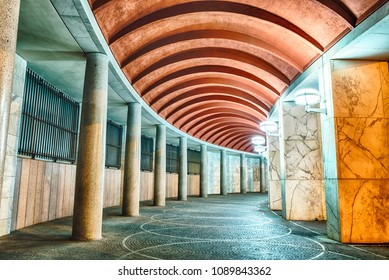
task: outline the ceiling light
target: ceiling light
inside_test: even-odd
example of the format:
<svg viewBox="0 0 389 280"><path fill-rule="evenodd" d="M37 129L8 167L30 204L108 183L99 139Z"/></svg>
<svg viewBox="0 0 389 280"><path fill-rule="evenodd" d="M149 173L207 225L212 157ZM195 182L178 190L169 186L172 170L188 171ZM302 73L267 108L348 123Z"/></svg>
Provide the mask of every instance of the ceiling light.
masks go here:
<svg viewBox="0 0 389 280"><path fill-rule="evenodd" d="M268 132L272 132L277 130L278 128L278 127L277 123L270 121L264 121L259 124L259 128L266 133Z"/></svg>
<svg viewBox="0 0 389 280"><path fill-rule="evenodd" d="M306 88L297 91L294 96L295 96L295 103L298 105L302 105L306 106L307 105L311 105L320 103L321 98L318 90L311 88Z"/></svg>
<svg viewBox="0 0 389 280"><path fill-rule="evenodd" d="M254 149L255 152L260 153L265 152L267 148L266 146L255 146Z"/></svg>
<svg viewBox="0 0 389 280"><path fill-rule="evenodd" d="M301 105L305 106L305 111L309 113L311 112L314 113L322 113L326 114L327 112L326 108L311 108L310 105L318 104L321 102L321 98L320 93L318 90L311 88L304 88L306 89L301 89L297 91L294 95L295 97L295 102L297 105Z"/></svg>
<svg viewBox="0 0 389 280"><path fill-rule="evenodd" d="M267 142L266 141L265 137L260 135L261 136L256 136L252 138L252 143L255 145L263 145Z"/></svg>

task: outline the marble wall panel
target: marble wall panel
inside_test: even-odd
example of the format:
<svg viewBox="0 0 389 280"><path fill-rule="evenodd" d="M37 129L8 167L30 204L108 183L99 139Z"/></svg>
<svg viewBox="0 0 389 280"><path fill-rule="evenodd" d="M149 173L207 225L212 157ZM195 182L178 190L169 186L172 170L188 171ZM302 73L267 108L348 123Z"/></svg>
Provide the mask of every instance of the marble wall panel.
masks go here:
<svg viewBox="0 0 389 280"><path fill-rule="evenodd" d="M259 159L255 159L252 166L253 173L254 189L255 192L259 192L260 190L260 161Z"/></svg>
<svg viewBox="0 0 389 280"><path fill-rule="evenodd" d="M17 178L15 178L15 191L13 200L13 204L7 203L12 206L12 226L13 230L22 228L31 225L63 217L72 215L74 203L74 194L76 171L76 166L74 165L56 163L23 158L18 158L18 167ZM121 179L122 170L109 169L105 169L105 176L107 179L104 185L104 207L119 205L122 180ZM5 209L3 205L0 210L0 215L7 213L11 209Z"/></svg>
<svg viewBox="0 0 389 280"><path fill-rule="evenodd" d="M199 196L200 194L200 175L188 175L188 196Z"/></svg>
<svg viewBox="0 0 389 280"><path fill-rule="evenodd" d="M152 172L141 172L141 178L140 183L141 181L140 188L140 201L153 200L154 196L154 173Z"/></svg>
<svg viewBox="0 0 389 280"><path fill-rule="evenodd" d="M172 173L167 173L166 176L166 198L177 198L178 196L178 174Z"/></svg>
<svg viewBox="0 0 389 280"><path fill-rule="evenodd" d="M387 133L388 129L388 119L384 118L336 118L336 126L338 146L338 178L389 178L389 146Z"/></svg>
<svg viewBox="0 0 389 280"><path fill-rule="evenodd" d="M286 171L286 179L316 180L323 178L323 168L321 148L321 142L318 140L308 140L304 141L298 140L290 140L285 142L285 149Z"/></svg>
<svg viewBox="0 0 389 280"><path fill-rule="evenodd" d="M208 194L220 194L220 153L208 152L207 151L208 159L207 163L208 165L207 169L208 173Z"/></svg>
<svg viewBox="0 0 389 280"><path fill-rule="evenodd" d="M277 137L268 137L269 157L268 156L269 180L272 181L279 181L281 177L280 170L281 166L280 165L280 157L279 142L279 138Z"/></svg>
<svg viewBox="0 0 389 280"><path fill-rule="evenodd" d="M318 115L310 113L306 113L303 106L297 106L292 102L284 102L283 107L283 138L285 141L292 140L315 140L320 138L320 134L319 129L320 129Z"/></svg>
<svg viewBox="0 0 389 280"><path fill-rule="evenodd" d="M277 180L279 181L270 181L269 184L268 196L269 198L269 208L272 210L282 210L282 200L281 185L281 181Z"/></svg>
<svg viewBox="0 0 389 280"><path fill-rule="evenodd" d="M325 196L323 187L324 183L323 180L286 180L285 189L285 218L289 220L325 220L326 218Z"/></svg>
<svg viewBox="0 0 389 280"><path fill-rule="evenodd" d="M280 143L280 178L281 202L276 205L283 210L283 217L289 220L326 220L326 214L322 152L321 145L321 131L320 118L319 114L306 113L303 106L297 106L291 102L283 102L282 107L281 123L283 129L282 136ZM280 195L270 194L276 198Z"/></svg>
<svg viewBox="0 0 389 280"><path fill-rule="evenodd" d="M272 181L279 181L281 177L280 170L280 152L278 151L271 151L273 152L269 152L269 180Z"/></svg>
<svg viewBox="0 0 389 280"><path fill-rule="evenodd" d="M388 63L384 62L360 61L331 61L331 78L327 83L331 85L333 102L332 107L334 112L321 122L324 127L323 146L326 193L327 219L327 233L330 238L347 243L372 243L389 242L389 190L388 186L389 148L388 134L389 94L389 80Z"/></svg>
<svg viewBox="0 0 389 280"><path fill-rule="evenodd" d="M389 94L388 66L387 62L357 61L337 60L332 62L332 85L334 113L334 118L361 117L366 118L371 117L382 118L388 115L389 111L384 112L384 108L387 107Z"/></svg>
<svg viewBox="0 0 389 280"><path fill-rule="evenodd" d="M247 192L253 192L254 188L254 182L253 178L254 174L253 172L253 168L249 168L252 166L250 158L247 158L247 188Z"/></svg>
<svg viewBox="0 0 389 280"><path fill-rule="evenodd" d="M229 155L231 156L227 156L227 160L228 180L228 184L229 188L228 193L240 193L240 158L239 156L235 156Z"/></svg>
<svg viewBox="0 0 389 280"><path fill-rule="evenodd" d="M260 184L260 191L261 193L265 193L268 191L269 185L268 172L269 174L268 160L266 157L262 157L261 161L260 172L260 176L261 180Z"/></svg>
<svg viewBox="0 0 389 280"><path fill-rule="evenodd" d="M347 243L378 243L389 242L389 180L376 180L372 179L360 180L354 180L340 179L338 182L338 188L341 223L341 241Z"/></svg>

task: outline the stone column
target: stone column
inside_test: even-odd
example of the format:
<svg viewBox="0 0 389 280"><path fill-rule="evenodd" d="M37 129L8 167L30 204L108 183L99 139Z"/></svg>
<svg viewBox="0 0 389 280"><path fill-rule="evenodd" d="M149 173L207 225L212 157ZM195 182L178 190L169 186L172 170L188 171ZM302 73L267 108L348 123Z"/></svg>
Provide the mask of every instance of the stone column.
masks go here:
<svg viewBox="0 0 389 280"><path fill-rule="evenodd" d="M108 58L105 54L97 53L88 53L87 57L81 118L76 179L72 238L78 240L96 240L101 239L102 223L103 191L104 187L105 152L108 86Z"/></svg>
<svg viewBox="0 0 389 280"><path fill-rule="evenodd" d="M227 158L226 151L224 148L220 153L220 194L223 195L227 195L228 191L228 187L227 183L228 181L227 166L227 162L226 164Z"/></svg>
<svg viewBox="0 0 389 280"><path fill-rule="evenodd" d="M322 73L322 91L326 94L328 114L322 116L323 136L323 149L327 214L327 233L330 238L347 243L389 243L389 142L388 138L389 114L389 74L387 62L360 61L346 61L336 60L324 66Z"/></svg>
<svg viewBox="0 0 389 280"><path fill-rule="evenodd" d="M141 174L140 169L141 141L141 105L138 103L129 103L128 106L127 125L124 169L123 192L122 214L125 216L139 216L140 185L140 178Z"/></svg>
<svg viewBox="0 0 389 280"><path fill-rule="evenodd" d="M208 168L207 170L208 163L207 146L204 144L202 144L200 153L201 153L200 173L200 196L204 198L206 198L208 195Z"/></svg>
<svg viewBox="0 0 389 280"><path fill-rule="evenodd" d="M181 138L180 136L179 158L179 164L178 185L178 200L182 200L185 201L187 200L188 180L188 170L187 161L187 137L182 136Z"/></svg>
<svg viewBox="0 0 389 280"><path fill-rule="evenodd" d="M246 159L245 154L240 154L240 190L241 194L246 194L247 192L248 185L247 174L247 163Z"/></svg>
<svg viewBox="0 0 389 280"><path fill-rule="evenodd" d="M7 147L2 185L2 192L0 192L0 236L5 235L16 229L16 214L17 216L16 206L18 203L18 195L15 195L15 184L17 176L18 164L18 146L20 135L20 124L22 109L27 62L16 54L15 61L14 74L12 99L11 104L11 108L8 131Z"/></svg>
<svg viewBox="0 0 389 280"><path fill-rule="evenodd" d="M7 141L10 115L10 111L12 92L16 47L18 24L19 16L20 0L0 0L0 62L0 139L0 197L2 199L5 162L7 147ZM2 203L0 198L0 210Z"/></svg>
<svg viewBox="0 0 389 280"><path fill-rule="evenodd" d="M281 188L280 163L279 136L267 136L267 140L269 152L268 172L269 184L268 194L269 198L269 208L272 210L282 210L282 199Z"/></svg>
<svg viewBox="0 0 389 280"><path fill-rule="evenodd" d="M155 161L154 176L154 206L165 206L166 196L166 125L160 124L155 127L157 128L156 135Z"/></svg>
<svg viewBox="0 0 389 280"><path fill-rule="evenodd" d="M268 188L267 187L267 181L268 183L267 176L267 160L266 158L262 156L260 160L260 177L261 185L260 192L262 193L266 193Z"/></svg>
<svg viewBox="0 0 389 280"><path fill-rule="evenodd" d="M289 220L325 220L326 216L325 209L325 200L323 174L323 163L321 151L320 116L318 113L306 113L304 106L298 106L291 102L284 102L280 111L280 127L283 137L280 143L282 204L283 217Z"/></svg>

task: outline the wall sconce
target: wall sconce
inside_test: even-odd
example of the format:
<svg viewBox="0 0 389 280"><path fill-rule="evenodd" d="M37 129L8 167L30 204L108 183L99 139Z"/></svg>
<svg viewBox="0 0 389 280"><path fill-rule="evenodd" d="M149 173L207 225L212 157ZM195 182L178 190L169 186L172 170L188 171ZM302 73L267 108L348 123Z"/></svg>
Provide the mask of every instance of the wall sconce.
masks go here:
<svg viewBox="0 0 389 280"><path fill-rule="evenodd" d="M265 147L266 139L264 136L260 135L256 136L255 135L252 139L252 143L254 146L254 152L258 153L262 153L266 151L267 149L266 145Z"/></svg>
<svg viewBox="0 0 389 280"><path fill-rule="evenodd" d="M325 113L326 115L327 111L326 108L311 108L310 105L319 104L321 100L321 97L319 91L315 89L311 88L307 88L299 90L295 93L295 102L297 105L301 105L305 106L305 111L308 112L321 113Z"/></svg>
<svg viewBox="0 0 389 280"><path fill-rule="evenodd" d="M268 136L279 136L279 134L273 133L271 133L278 130L278 126L276 122L270 121L264 121L259 124L259 126L260 130L264 131L267 135Z"/></svg>
<svg viewBox="0 0 389 280"><path fill-rule="evenodd" d="M262 153L266 151L267 149L267 147L266 146L262 146L256 145L258 146L254 146L254 151L258 153Z"/></svg>
<svg viewBox="0 0 389 280"><path fill-rule="evenodd" d="M252 138L252 144L254 144L256 146L264 145L266 142L266 140L264 136L258 135L260 136L256 136Z"/></svg>

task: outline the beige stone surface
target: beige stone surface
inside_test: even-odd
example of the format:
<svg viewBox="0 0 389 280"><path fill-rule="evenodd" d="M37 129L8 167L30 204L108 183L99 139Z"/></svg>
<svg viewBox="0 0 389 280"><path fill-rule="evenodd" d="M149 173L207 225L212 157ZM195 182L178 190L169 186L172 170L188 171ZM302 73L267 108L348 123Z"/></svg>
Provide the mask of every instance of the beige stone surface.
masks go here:
<svg viewBox="0 0 389 280"><path fill-rule="evenodd" d="M389 216L389 180L375 180L371 179L359 180L354 180L342 179L338 181L338 187L341 223L341 241L347 243L378 243L389 242L389 228L388 224Z"/></svg>
<svg viewBox="0 0 389 280"><path fill-rule="evenodd" d="M319 121L319 114L314 114L306 113L304 107L289 103L284 102L282 116L283 134L280 143L280 175L283 187L281 187L282 199L283 216L287 219L292 220L326 220L326 207L325 200L323 162L321 144L321 127Z"/></svg>
<svg viewBox="0 0 389 280"><path fill-rule="evenodd" d="M388 66L386 62L358 61L349 61L337 61L333 63L332 76L332 82L334 106L334 118L354 117L372 117L381 118L388 116L388 112L383 109L388 106L389 89L388 70Z"/></svg>
<svg viewBox="0 0 389 280"><path fill-rule="evenodd" d="M270 181L269 184L268 197L269 195L269 208L272 210L282 210L282 199L281 186L281 182L279 181Z"/></svg>
<svg viewBox="0 0 389 280"><path fill-rule="evenodd" d="M338 174L339 178L389 178L389 164L388 119L384 118L336 118L336 127L338 146Z"/></svg>
<svg viewBox="0 0 389 280"><path fill-rule="evenodd" d="M291 220L325 220L326 218L325 196L324 191L324 184L323 180L286 180L285 201L285 205L286 219Z"/></svg>
<svg viewBox="0 0 389 280"><path fill-rule="evenodd" d="M336 164L337 178L326 179L327 205L332 209L330 223L333 227L335 239L348 243L380 243L389 241L389 195L388 172L389 162L388 120L389 112L389 78L388 63L384 62L362 61L332 61L332 85L334 114L333 124L335 132L335 149L326 149L327 153L334 153L325 161L326 170L331 170L331 165ZM330 173L334 178L335 171Z"/></svg>

